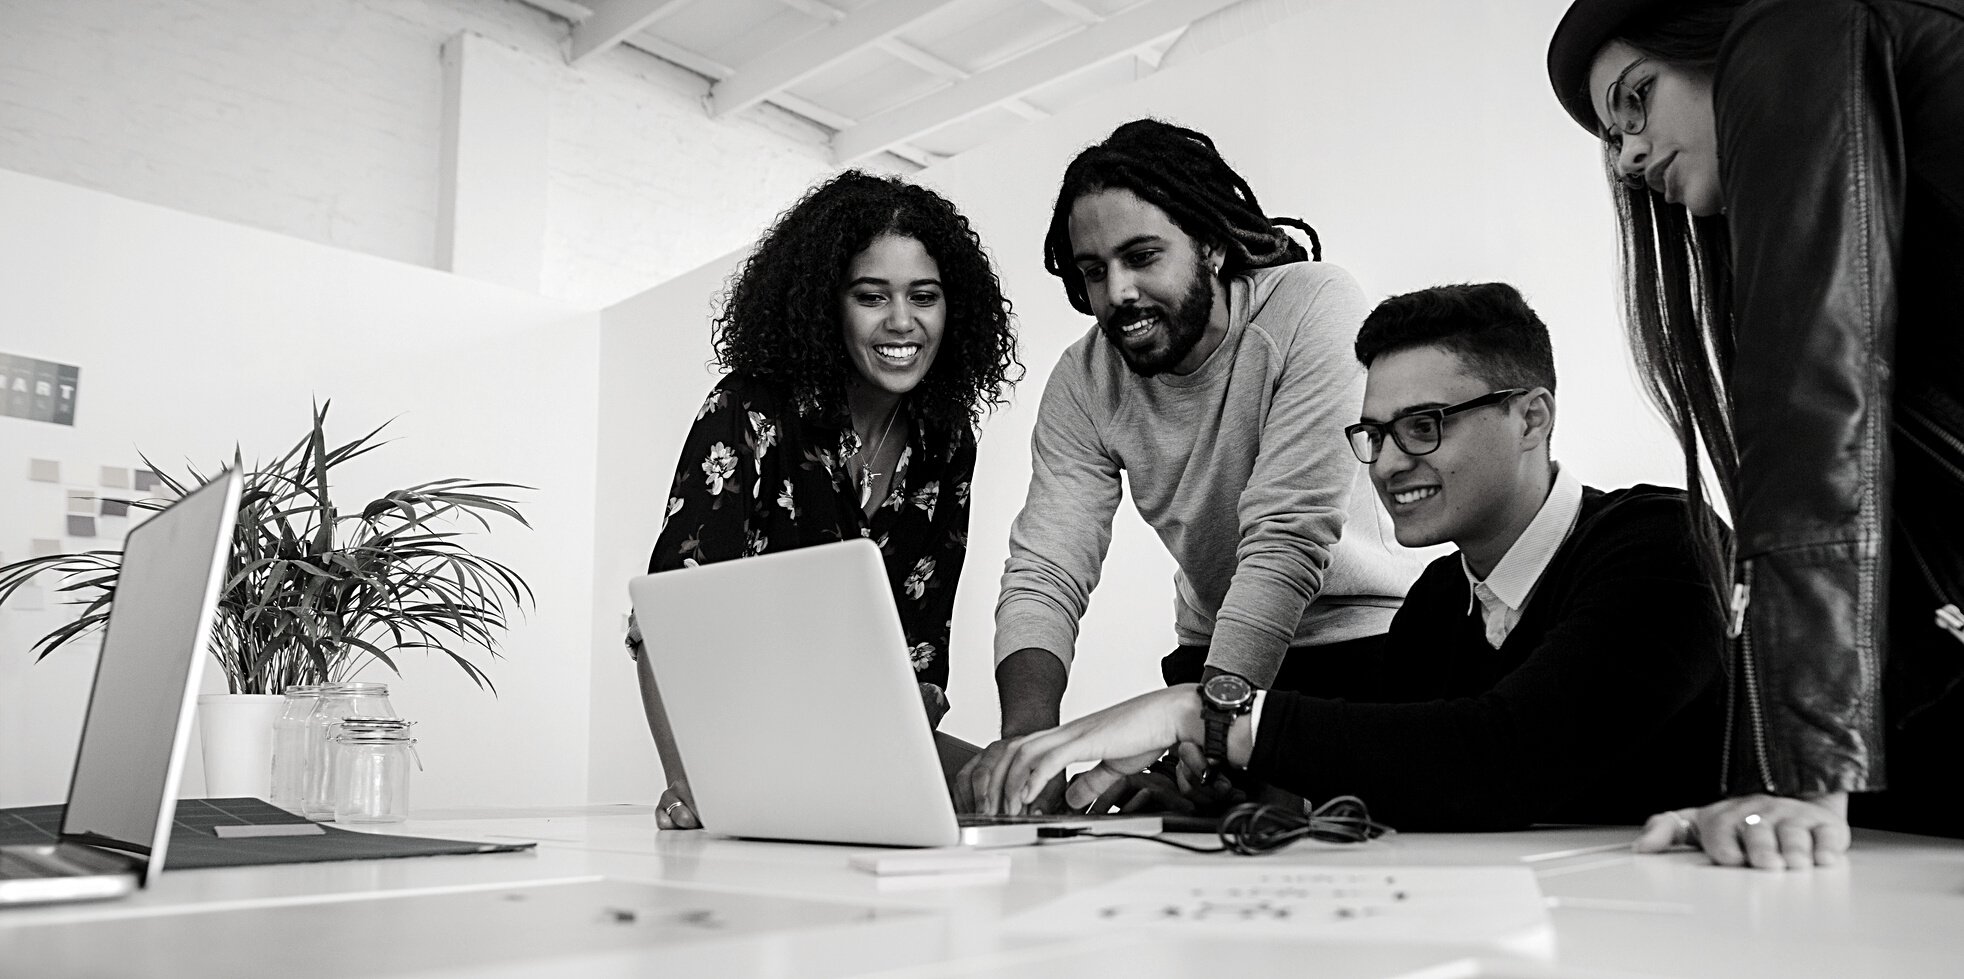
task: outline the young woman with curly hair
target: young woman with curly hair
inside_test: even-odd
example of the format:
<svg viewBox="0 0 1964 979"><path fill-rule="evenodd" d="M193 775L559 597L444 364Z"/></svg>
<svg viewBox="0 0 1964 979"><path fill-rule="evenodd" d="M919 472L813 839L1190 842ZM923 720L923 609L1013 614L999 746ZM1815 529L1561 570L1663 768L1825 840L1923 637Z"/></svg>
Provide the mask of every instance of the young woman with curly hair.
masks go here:
<svg viewBox="0 0 1964 979"><path fill-rule="evenodd" d="M780 216L733 278L712 334L718 363L727 373L699 408L682 452L649 568L655 572L863 537L879 544L931 722L945 714L948 644L954 599L966 551L970 493L980 420L1020 373L1008 301L974 230L950 202L931 191L895 178L848 171L821 185ZM639 668L643 700L669 782L657 823L667 829L699 826L646 657Z"/></svg>

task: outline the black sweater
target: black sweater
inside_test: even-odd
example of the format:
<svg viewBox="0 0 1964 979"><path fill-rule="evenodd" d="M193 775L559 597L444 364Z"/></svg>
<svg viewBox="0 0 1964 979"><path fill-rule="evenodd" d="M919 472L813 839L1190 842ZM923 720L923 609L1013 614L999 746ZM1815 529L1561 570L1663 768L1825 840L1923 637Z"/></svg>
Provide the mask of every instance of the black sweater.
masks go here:
<svg viewBox="0 0 1964 979"><path fill-rule="evenodd" d="M1487 644L1479 608L1468 611L1469 591L1458 552L1433 562L1417 580L1392 624L1381 655L1363 663L1332 663L1313 696L1279 691L1268 694L1249 769L1253 774L1314 800L1350 793L1363 798L1377 818L1403 830L1505 830L1552 822L1634 823L1657 811L1709 801L1717 796L1722 735L1723 616L1700 577L1690 547L1686 496L1677 490L1642 485L1607 493L1586 487L1576 526L1546 567L1516 626L1497 651Z"/></svg>

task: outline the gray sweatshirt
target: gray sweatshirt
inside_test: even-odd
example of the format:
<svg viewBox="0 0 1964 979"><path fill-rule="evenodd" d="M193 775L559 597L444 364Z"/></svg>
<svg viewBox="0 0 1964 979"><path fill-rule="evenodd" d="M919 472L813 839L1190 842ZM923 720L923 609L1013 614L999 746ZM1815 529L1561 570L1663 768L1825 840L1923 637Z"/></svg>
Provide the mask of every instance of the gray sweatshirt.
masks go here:
<svg viewBox="0 0 1964 979"><path fill-rule="evenodd" d="M1328 263L1295 263L1236 276L1229 284L1229 328L1221 346L1192 374L1137 377L1095 326L1066 351L1047 383L1032 438L1033 474L1026 502L1012 527L995 622L995 661L1025 647L1046 648L1070 667L1079 623L1100 576L1126 472L1138 511L1176 560L1174 626L1180 645L1210 645L1208 663L1268 686L1290 646L1327 644L1382 633L1425 561L1394 541L1363 466L1352 455L1341 432L1361 407L1365 374L1351 350L1367 304L1350 274Z"/></svg>

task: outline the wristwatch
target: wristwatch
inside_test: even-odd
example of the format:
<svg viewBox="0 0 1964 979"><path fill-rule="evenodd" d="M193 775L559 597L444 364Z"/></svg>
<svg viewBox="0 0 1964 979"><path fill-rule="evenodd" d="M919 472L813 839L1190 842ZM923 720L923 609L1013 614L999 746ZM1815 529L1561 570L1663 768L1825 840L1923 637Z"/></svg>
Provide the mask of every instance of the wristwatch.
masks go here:
<svg viewBox="0 0 1964 979"><path fill-rule="evenodd" d="M1203 777L1204 782L1211 784L1227 765L1229 732L1236 717L1251 712L1255 698L1255 688L1247 679L1231 673L1219 673L1203 682L1198 689L1205 728L1204 753L1207 767Z"/></svg>

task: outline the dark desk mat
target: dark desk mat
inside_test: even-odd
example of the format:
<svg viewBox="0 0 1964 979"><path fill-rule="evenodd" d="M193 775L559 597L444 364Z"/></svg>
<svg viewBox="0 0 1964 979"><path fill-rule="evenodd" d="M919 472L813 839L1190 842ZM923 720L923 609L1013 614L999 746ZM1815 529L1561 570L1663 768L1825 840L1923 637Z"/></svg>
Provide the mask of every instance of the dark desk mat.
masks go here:
<svg viewBox="0 0 1964 979"><path fill-rule="evenodd" d="M324 835L236 838L220 838L212 828L218 825L269 825L305 821L292 813L255 798L224 798L178 800L165 870L303 863L347 860L518 851L536 846L530 842L492 843L361 833L323 825ZM58 839L63 805L0 809L0 845L53 843Z"/></svg>

